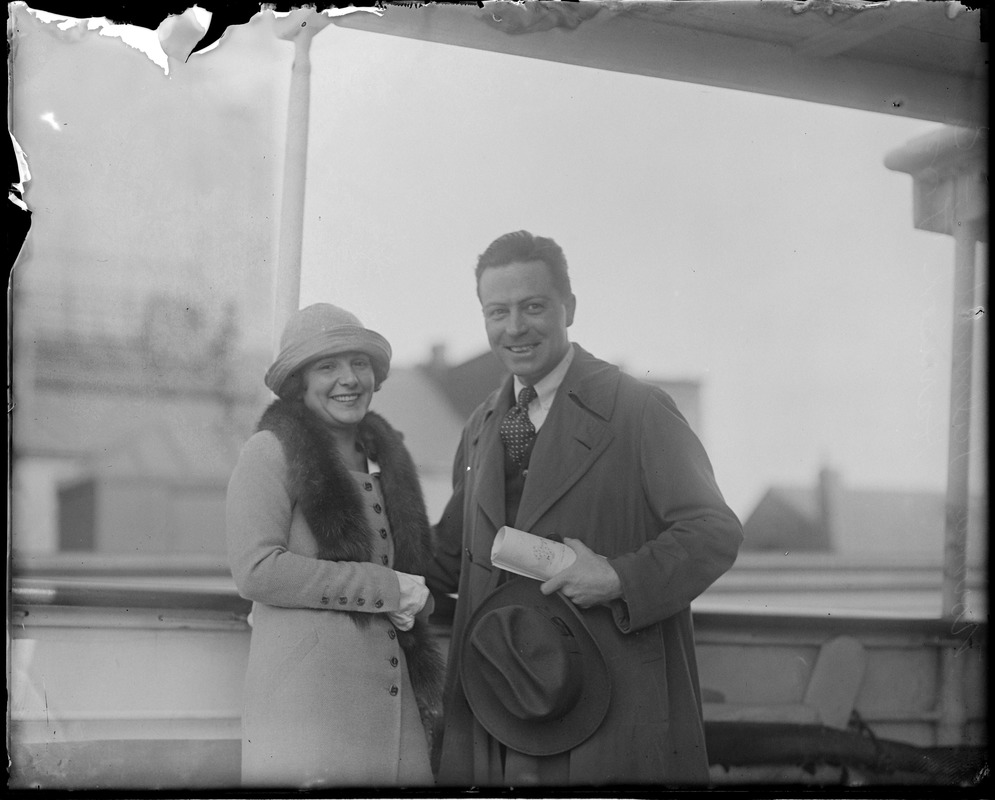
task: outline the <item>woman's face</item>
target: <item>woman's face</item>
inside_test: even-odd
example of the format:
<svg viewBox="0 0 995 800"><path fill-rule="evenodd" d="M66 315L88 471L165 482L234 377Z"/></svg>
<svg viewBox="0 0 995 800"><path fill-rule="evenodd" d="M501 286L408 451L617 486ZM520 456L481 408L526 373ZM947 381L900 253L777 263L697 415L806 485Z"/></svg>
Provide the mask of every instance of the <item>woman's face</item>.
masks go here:
<svg viewBox="0 0 995 800"><path fill-rule="evenodd" d="M357 426L367 413L375 387L375 380L372 362L367 355L357 352L343 352L320 358L307 367L303 374L305 406L327 424L336 428L349 428Z"/></svg>

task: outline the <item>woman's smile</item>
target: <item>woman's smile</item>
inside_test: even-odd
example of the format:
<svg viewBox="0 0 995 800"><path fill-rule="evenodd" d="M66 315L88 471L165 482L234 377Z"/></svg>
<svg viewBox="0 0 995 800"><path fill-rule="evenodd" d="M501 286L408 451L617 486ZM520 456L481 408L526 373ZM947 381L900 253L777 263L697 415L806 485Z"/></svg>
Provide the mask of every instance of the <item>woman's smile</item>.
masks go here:
<svg viewBox="0 0 995 800"><path fill-rule="evenodd" d="M370 359L363 353L347 352L320 358L304 369L304 405L329 426L342 428L356 427L367 413L375 386L375 377Z"/></svg>

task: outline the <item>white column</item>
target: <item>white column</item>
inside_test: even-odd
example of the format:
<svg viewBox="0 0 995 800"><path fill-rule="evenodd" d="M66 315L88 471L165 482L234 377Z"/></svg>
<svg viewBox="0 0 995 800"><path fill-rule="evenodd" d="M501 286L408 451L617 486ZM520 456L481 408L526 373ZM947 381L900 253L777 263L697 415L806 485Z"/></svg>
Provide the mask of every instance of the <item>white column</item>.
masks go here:
<svg viewBox="0 0 995 800"><path fill-rule="evenodd" d="M330 17L318 13L312 8L301 8L292 12L278 21L277 30L280 38L293 41L295 48L289 95L277 266L274 281L273 351L278 353L280 336L287 319L299 308L301 261L306 183L308 136L310 101L310 47L312 38L330 23Z"/></svg>
<svg viewBox="0 0 995 800"><path fill-rule="evenodd" d="M943 575L942 613L955 633L969 623L964 621L967 577L967 536L969 520L970 470L973 446L984 446L972 432L972 372L976 333L980 340L985 328L978 328L975 277L977 243L987 236L987 132L947 127L912 141L887 155L884 163L888 168L909 173L913 177L914 223L917 228L952 235L954 243L953 329ZM964 682L966 656L947 645L941 653L936 745L954 745L963 742L967 718Z"/></svg>

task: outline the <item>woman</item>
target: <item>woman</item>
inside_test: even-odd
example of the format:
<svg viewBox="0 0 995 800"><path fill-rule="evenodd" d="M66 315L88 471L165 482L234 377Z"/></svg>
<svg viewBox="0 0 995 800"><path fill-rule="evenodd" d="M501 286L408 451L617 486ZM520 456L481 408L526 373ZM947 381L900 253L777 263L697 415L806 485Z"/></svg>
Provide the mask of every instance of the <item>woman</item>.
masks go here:
<svg viewBox="0 0 995 800"><path fill-rule="evenodd" d="M263 414L256 433L245 444L228 486L227 541L233 577L241 595L253 601L251 638L243 711L242 778L246 786L413 785L432 783L427 737L439 712L443 662L430 638L426 621L433 605L421 574L430 557L430 531L415 468L398 432L367 408L388 373L391 349L384 337L363 327L353 314L330 304L314 304L295 313L282 334L281 351L264 378L267 385L278 397Z"/></svg>

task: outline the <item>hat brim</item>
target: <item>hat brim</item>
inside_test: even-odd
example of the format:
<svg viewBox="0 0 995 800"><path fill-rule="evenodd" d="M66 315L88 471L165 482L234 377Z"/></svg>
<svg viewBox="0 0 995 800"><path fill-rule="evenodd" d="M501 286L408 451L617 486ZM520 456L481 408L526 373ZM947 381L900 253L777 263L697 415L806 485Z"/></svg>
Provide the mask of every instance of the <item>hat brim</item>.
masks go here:
<svg viewBox="0 0 995 800"><path fill-rule="evenodd" d="M265 375L264 382L276 395L284 397L287 381L295 372L316 359L344 352L362 352L372 359L379 384L386 379L392 355L390 345L380 333L359 326L341 325L334 329L317 333L282 350Z"/></svg>
<svg viewBox="0 0 995 800"><path fill-rule="evenodd" d="M606 662L600 648L584 622L580 611L567 599L558 593L546 596L539 591L539 582L527 578L515 577L504 583L487 596L471 616L466 628L460 655L460 678L466 699L475 717L489 734L511 749L533 756L550 756L572 749L593 735L604 719L611 699L611 682ZM480 656L470 644L472 630L483 616L499 608L510 605L522 605L539 611L550 618L557 618L567 625L581 651L584 674L581 683L581 694L575 703L560 717L541 721L521 719L508 712L489 683L481 679Z"/></svg>

